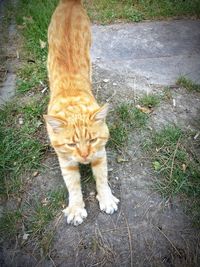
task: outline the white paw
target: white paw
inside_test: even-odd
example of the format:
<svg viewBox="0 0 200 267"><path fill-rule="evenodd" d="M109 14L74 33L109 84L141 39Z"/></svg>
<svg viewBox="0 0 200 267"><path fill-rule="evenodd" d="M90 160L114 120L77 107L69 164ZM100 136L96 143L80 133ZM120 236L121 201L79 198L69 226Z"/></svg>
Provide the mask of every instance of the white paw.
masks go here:
<svg viewBox="0 0 200 267"><path fill-rule="evenodd" d="M115 196L113 196L111 192L109 194L105 194L105 195L100 197L100 195L97 195L96 198L98 199L100 207L101 210L106 212L108 214L113 214L116 210L117 212L118 206L116 205L120 202L119 201Z"/></svg>
<svg viewBox="0 0 200 267"><path fill-rule="evenodd" d="M70 223L75 225L76 226L82 223L84 219L85 218L87 217L87 213L86 209L79 206L69 206L63 210L64 215L67 216L67 223L70 224Z"/></svg>

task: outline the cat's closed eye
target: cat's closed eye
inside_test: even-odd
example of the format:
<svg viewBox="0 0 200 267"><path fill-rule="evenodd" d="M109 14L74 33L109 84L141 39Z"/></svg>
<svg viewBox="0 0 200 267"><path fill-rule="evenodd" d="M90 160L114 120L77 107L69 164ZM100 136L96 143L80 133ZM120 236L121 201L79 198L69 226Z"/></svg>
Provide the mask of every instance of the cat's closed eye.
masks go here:
<svg viewBox="0 0 200 267"><path fill-rule="evenodd" d="M99 138L92 138L94 139L90 139L89 143L90 141L90 144L94 144L98 139Z"/></svg>
<svg viewBox="0 0 200 267"><path fill-rule="evenodd" d="M75 147L76 147L76 143L67 143L66 145L72 148Z"/></svg>

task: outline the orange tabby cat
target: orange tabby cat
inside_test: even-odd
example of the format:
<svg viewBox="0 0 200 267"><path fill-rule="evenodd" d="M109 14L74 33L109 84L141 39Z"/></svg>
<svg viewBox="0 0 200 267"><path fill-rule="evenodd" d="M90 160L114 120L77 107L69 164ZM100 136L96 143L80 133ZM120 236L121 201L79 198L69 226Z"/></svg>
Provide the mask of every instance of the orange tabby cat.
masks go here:
<svg viewBox="0 0 200 267"><path fill-rule="evenodd" d="M79 167L78 163L86 164L91 163L93 173L96 179L97 197L101 209L107 213L112 214L117 208L118 199L112 195L107 178L107 162L105 146L109 136L108 128L105 122L108 106L106 105L99 107L91 91L91 74L90 57L89 53L91 42L90 24L88 16L83 8L80 0L61 0L52 17L48 32L49 51L48 56L48 71L51 95L48 110L48 115L43 115L47 123L47 128L51 143L57 153L63 177L69 193L69 203L67 208L63 211L67 217L67 222L76 225L82 223L87 214L81 191Z"/></svg>

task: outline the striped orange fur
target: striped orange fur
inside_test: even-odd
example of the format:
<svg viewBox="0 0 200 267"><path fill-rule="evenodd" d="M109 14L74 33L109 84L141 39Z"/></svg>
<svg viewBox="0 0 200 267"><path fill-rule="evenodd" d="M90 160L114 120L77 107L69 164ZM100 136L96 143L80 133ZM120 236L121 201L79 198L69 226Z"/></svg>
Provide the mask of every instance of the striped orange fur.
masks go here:
<svg viewBox="0 0 200 267"><path fill-rule="evenodd" d="M80 179L80 175L78 169L78 163L86 164L91 162L102 162L93 166L93 172L97 180L97 190L100 208L111 214L116 209L118 200L113 196L108 185L107 178L107 164L105 146L109 136L109 132L105 120L108 108L107 105L100 107L92 94L90 53L91 39L90 22L85 10L82 5L80 0L61 0L52 16L48 31L48 42L49 46L48 55L48 61L47 65L50 89L50 101L48 107L48 114L44 115L50 140L57 154L64 180L67 186L69 193L69 207L64 211L68 218L68 223L80 224L87 215L81 192ZM101 198L107 193L107 205ZM100 185L98 181L102 181Z"/></svg>

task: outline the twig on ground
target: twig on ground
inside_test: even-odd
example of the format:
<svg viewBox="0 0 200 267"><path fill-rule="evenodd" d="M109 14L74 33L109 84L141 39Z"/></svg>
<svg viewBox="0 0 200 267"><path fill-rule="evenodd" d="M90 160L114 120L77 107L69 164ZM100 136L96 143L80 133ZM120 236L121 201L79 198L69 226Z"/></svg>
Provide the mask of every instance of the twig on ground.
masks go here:
<svg viewBox="0 0 200 267"><path fill-rule="evenodd" d="M114 90L113 94L108 98L106 100L107 104L116 94L116 90Z"/></svg>
<svg viewBox="0 0 200 267"><path fill-rule="evenodd" d="M175 250L180 257L181 257L181 255L177 248L176 247L172 242L167 236L159 227L155 226L157 228L155 229L159 229L158 230L168 241Z"/></svg>
<svg viewBox="0 0 200 267"><path fill-rule="evenodd" d="M128 235L129 241L130 254L131 262L130 267L133 267L133 261L132 248L133 250L132 245L132 241L130 228L126 217L124 214L124 218L126 223Z"/></svg>
<svg viewBox="0 0 200 267"><path fill-rule="evenodd" d="M175 158L177 151L179 145L180 137L179 138L176 145L173 156L172 161L170 173L169 180L170 178L170 182L172 177L173 171Z"/></svg>

